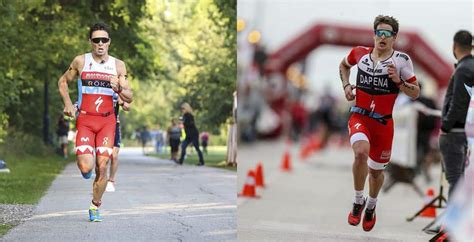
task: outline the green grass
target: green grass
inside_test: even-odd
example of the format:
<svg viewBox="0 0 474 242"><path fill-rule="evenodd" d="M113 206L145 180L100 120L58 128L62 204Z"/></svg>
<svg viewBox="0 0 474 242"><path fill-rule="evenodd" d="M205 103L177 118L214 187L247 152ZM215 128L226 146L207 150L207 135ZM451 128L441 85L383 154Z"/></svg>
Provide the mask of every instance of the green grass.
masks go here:
<svg viewBox="0 0 474 242"><path fill-rule="evenodd" d="M50 186L56 175L60 173L68 162L55 154L50 154L42 156L36 156L22 155L18 157L6 157L4 158L11 173L0 173L0 204L36 204Z"/></svg>
<svg viewBox="0 0 474 242"><path fill-rule="evenodd" d="M13 228L13 225L5 224L0 224L0 238L4 235L12 228Z"/></svg>
<svg viewBox="0 0 474 242"><path fill-rule="evenodd" d="M26 133L11 131L2 143L0 143L0 158L6 162L11 173L0 173L0 204L37 204L55 178L63 169L68 162L54 153L54 148L44 144L41 138ZM6 233L16 225L8 224L0 224L0 238ZM71 157L70 161L75 158Z"/></svg>
<svg viewBox="0 0 474 242"><path fill-rule="evenodd" d="M209 146L207 155L203 152L205 163L206 166L220 168L235 171L238 169L235 167L230 167L226 165L226 146ZM188 157L184 161L185 165L186 164L194 165L198 163L199 159L196 152L192 146L188 146L187 153ZM165 154L148 154L151 156L157 157L165 159L170 159L170 151L168 146L164 153ZM193 152L188 152L191 151Z"/></svg>

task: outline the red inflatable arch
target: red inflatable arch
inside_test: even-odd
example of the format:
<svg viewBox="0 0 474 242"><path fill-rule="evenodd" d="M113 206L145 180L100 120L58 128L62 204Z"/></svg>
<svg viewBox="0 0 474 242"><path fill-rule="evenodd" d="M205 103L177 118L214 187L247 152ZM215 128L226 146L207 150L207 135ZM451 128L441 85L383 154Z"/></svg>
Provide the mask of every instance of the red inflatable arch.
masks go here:
<svg viewBox="0 0 474 242"><path fill-rule="evenodd" d="M353 27L331 24L320 23L315 25L283 46L270 54L265 69L268 74L277 72L284 73L291 64L303 59L313 50L322 45L333 45L353 47L358 46L373 46L373 30L368 28ZM439 88L447 86L451 75L454 69L453 65L445 61L418 34L414 32L402 31L398 36L394 48L397 50L405 52L435 80Z"/></svg>

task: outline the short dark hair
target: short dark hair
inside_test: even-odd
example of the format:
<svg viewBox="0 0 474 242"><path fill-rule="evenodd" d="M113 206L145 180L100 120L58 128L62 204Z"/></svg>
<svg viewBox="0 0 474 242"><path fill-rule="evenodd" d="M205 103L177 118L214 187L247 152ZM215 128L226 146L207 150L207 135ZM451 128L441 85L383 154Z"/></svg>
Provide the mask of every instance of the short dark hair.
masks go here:
<svg viewBox="0 0 474 242"><path fill-rule="evenodd" d="M92 35L93 32L96 31L101 30L106 31L110 36L110 29L108 25L102 22L97 22L99 23L96 23L90 27L89 34L89 39L91 39Z"/></svg>
<svg viewBox="0 0 474 242"><path fill-rule="evenodd" d="M453 41L461 48L465 50L470 50L472 47L472 36L470 32L466 30L459 30L454 36Z"/></svg>
<svg viewBox="0 0 474 242"><path fill-rule="evenodd" d="M393 32L398 33L399 29L399 25L398 20L391 16L378 15L375 19L374 22L374 31L376 30L378 25L381 24L387 24L391 26L393 30Z"/></svg>

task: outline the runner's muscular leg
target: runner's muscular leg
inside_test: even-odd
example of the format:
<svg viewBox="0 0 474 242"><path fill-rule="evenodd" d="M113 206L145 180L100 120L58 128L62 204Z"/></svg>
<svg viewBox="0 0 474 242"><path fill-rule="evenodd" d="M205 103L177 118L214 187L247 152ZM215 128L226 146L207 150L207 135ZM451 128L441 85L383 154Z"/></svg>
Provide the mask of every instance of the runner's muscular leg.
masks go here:
<svg viewBox="0 0 474 242"><path fill-rule="evenodd" d="M112 156L110 160L111 160L110 169L110 173L109 180L114 181L115 181L115 175L118 168L118 156L120 148L114 146Z"/></svg>
<svg viewBox="0 0 474 242"><path fill-rule="evenodd" d="M82 174L89 173L94 167L94 158L92 154L83 154L81 155L77 155L77 165L80 170Z"/></svg>
<svg viewBox="0 0 474 242"><path fill-rule="evenodd" d="M100 205L101 198L106 188L107 180L107 165L110 158L113 152L113 148L115 132L115 125L109 125L116 123L115 116L110 115L110 116L98 120L102 123L102 127L97 134L95 141L96 145L96 177L94 181L93 188L93 201Z"/></svg>
<svg viewBox="0 0 474 242"><path fill-rule="evenodd" d="M354 162L352 168L353 177L354 181L354 190L359 191L364 190L365 181L368 173L368 167L367 163L370 147L369 142L364 140L360 140L353 143L352 147L354 154Z"/></svg>
<svg viewBox="0 0 474 242"><path fill-rule="evenodd" d="M383 171L385 170L375 170L369 167L369 193L370 197L375 198L377 198L379 192L383 184L384 180L384 175Z"/></svg>
<svg viewBox="0 0 474 242"><path fill-rule="evenodd" d="M80 170L83 174L89 173L94 167L94 161L93 152L95 144L94 142L95 138L95 134L94 133L84 120L84 116L79 116L77 120L76 148L75 146L77 161L77 165Z"/></svg>
<svg viewBox="0 0 474 242"><path fill-rule="evenodd" d="M106 187L107 181L107 164L110 156L106 156L100 155L98 157L97 155L96 168L96 176L93 185L93 201L97 203L100 203L101 199Z"/></svg>

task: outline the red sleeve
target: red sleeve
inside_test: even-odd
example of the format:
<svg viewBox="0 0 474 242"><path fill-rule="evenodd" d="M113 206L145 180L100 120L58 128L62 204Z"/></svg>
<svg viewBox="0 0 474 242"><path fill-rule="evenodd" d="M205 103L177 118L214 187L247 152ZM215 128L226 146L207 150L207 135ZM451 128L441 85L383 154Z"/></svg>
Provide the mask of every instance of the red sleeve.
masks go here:
<svg viewBox="0 0 474 242"><path fill-rule="evenodd" d="M357 46L352 49L346 59L347 64L352 65L350 66L356 65L362 56L363 56L370 52L370 48L363 47L361 46Z"/></svg>
<svg viewBox="0 0 474 242"><path fill-rule="evenodd" d="M406 81L409 83L413 83L417 80L416 77L417 76L414 76L410 78Z"/></svg>

